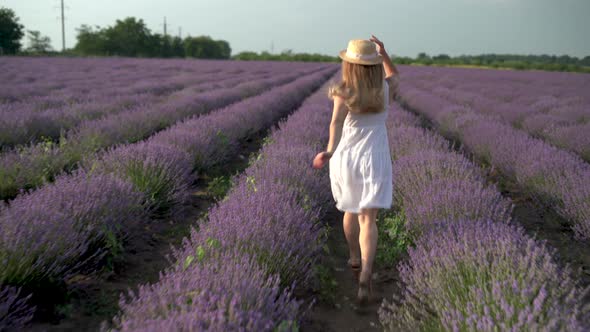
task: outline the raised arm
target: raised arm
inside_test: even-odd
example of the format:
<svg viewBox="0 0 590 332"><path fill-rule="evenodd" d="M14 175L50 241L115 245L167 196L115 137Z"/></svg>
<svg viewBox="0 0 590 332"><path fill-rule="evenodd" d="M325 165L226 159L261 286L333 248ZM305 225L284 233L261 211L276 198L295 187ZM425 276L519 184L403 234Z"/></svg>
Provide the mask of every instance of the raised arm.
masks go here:
<svg viewBox="0 0 590 332"><path fill-rule="evenodd" d="M384 47L383 42L381 42L378 38L373 35L372 34L370 40L376 44L377 46L378 53L383 57L383 64L385 72L385 76L387 80L388 79L395 75L398 75L399 73L388 54Z"/></svg>
<svg viewBox="0 0 590 332"><path fill-rule="evenodd" d="M383 65L385 73L385 78L389 86L389 90L390 102L392 102L397 94L399 81L399 73L398 71L384 47L383 43L378 38L373 35L372 34L370 40L374 42L377 46L378 53L383 57Z"/></svg>

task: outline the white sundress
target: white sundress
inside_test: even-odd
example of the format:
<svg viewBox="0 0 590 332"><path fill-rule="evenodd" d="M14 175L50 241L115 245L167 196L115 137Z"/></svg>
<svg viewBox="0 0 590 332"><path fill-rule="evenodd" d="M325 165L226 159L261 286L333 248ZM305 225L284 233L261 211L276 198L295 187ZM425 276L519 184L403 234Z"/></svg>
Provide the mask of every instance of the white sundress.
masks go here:
<svg viewBox="0 0 590 332"><path fill-rule="evenodd" d="M329 173L332 193L337 209L344 212L359 213L364 208L390 208L392 204L392 163L385 121L388 115L389 97L389 84L386 79L384 83L384 111L377 113L366 113L362 114L349 112L346 116L341 139L329 162Z"/></svg>

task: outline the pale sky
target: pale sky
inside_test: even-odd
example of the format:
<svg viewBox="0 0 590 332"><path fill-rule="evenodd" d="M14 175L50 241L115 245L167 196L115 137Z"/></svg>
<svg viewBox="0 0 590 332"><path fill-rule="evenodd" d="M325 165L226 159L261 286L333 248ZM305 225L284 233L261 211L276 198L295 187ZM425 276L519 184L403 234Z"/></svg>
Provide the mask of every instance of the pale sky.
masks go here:
<svg viewBox="0 0 590 332"><path fill-rule="evenodd" d="M337 55L338 51L345 48L349 39L369 38L371 33L383 40L390 54L415 57L420 51L433 55L444 53L449 55L493 53L566 55L581 57L590 55L590 40L587 35L590 30L590 0L354 0L94 0L64 0L66 4L66 47L74 47L77 27L83 24L110 26L117 20L130 16L143 19L152 32L163 32L164 15L168 23L168 33L178 35L181 26L183 36L208 35L215 39L224 39L230 43L232 54L247 50L258 52L274 48L274 54L289 49L293 51ZM60 0L0 0L0 6L13 9L26 29L37 30L51 38L54 48L61 49Z"/></svg>

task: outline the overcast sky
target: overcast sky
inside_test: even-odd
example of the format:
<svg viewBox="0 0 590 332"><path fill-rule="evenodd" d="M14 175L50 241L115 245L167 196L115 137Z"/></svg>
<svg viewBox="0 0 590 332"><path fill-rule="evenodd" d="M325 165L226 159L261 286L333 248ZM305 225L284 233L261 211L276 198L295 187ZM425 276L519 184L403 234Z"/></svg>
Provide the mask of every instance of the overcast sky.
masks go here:
<svg viewBox="0 0 590 332"><path fill-rule="evenodd" d="M382 39L390 54L415 57L420 51L433 55L443 53L451 55L493 53L571 55L581 57L590 55L590 40L587 35L590 30L590 0L353 0L116 0L64 0L66 4L66 47L74 47L76 28L83 24L106 26L113 25L116 20L131 16L143 19L152 32L163 32L164 15L168 23L168 33L177 35L182 27L182 35L208 35L215 39L225 39L231 44L233 54L246 50L259 51L274 49L275 54L289 48L294 52L306 52L336 55L339 50L345 48L349 39L370 37L371 32ZM51 38L54 48L61 49L60 0L0 0L0 6L13 9L26 29L37 30Z"/></svg>

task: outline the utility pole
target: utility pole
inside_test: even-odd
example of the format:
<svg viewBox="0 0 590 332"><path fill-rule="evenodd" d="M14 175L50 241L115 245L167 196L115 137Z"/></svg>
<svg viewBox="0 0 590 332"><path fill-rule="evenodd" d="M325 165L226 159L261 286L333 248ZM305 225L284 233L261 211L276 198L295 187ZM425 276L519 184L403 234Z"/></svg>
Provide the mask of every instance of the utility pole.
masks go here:
<svg viewBox="0 0 590 332"><path fill-rule="evenodd" d="M182 38L182 27L179 27L179 33L178 31L179 37L181 40Z"/></svg>
<svg viewBox="0 0 590 332"><path fill-rule="evenodd" d="M271 41L270 53L273 54L274 52L274 41Z"/></svg>
<svg viewBox="0 0 590 332"><path fill-rule="evenodd" d="M62 35L62 52L65 52L65 26L64 7L64 0L61 0L61 17Z"/></svg>
<svg viewBox="0 0 590 332"><path fill-rule="evenodd" d="M163 24L164 32L164 37L168 36L167 35L167 26L166 17L164 17L164 26Z"/></svg>

